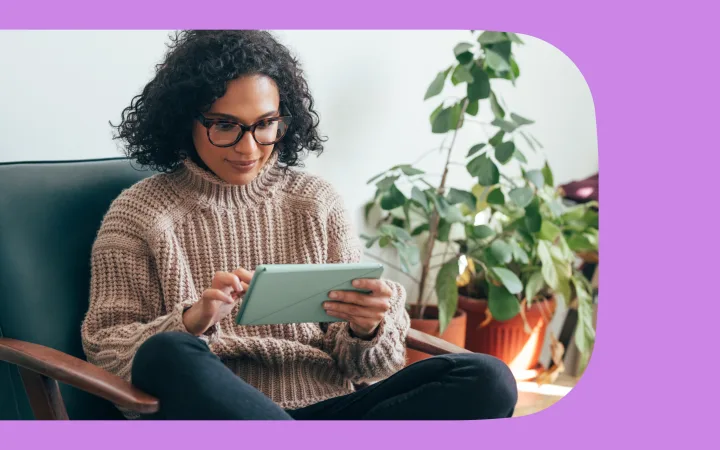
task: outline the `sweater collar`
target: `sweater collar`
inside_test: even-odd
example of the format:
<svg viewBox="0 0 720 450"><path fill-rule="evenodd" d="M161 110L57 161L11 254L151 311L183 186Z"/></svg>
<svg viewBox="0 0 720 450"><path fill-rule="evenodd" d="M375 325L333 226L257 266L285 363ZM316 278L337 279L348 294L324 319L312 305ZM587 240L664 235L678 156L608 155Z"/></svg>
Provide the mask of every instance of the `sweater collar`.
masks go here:
<svg viewBox="0 0 720 450"><path fill-rule="evenodd" d="M199 166L189 158L185 159L173 176L173 181L183 195L190 195L203 203L218 206L222 208L235 208L260 203L273 196L278 189L284 176L284 169L278 165L278 154L274 153L258 175L248 185L234 185L226 182L213 173Z"/></svg>

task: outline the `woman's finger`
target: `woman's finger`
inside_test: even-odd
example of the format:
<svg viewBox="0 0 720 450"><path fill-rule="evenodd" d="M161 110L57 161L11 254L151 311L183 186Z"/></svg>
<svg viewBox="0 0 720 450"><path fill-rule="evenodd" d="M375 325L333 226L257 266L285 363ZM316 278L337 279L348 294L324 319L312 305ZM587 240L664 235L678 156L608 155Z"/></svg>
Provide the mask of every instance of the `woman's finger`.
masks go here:
<svg viewBox="0 0 720 450"><path fill-rule="evenodd" d="M243 290L240 280L238 276L232 273L226 272L216 272L213 278L211 285L212 288L221 289L228 287L231 287L234 291L239 292Z"/></svg>
<svg viewBox="0 0 720 450"><path fill-rule="evenodd" d="M339 301L344 303L348 303L380 311L386 311L390 309L389 297L376 297L356 292L348 291L332 291L328 297L332 300Z"/></svg>
<svg viewBox="0 0 720 450"><path fill-rule="evenodd" d="M328 314L331 312L336 312L357 318L363 318L375 320L382 319L384 312L377 310L356 305L339 302L327 302L323 305Z"/></svg>
<svg viewBox="0 0 720 450"><path fill-rule="evenodd" d="M386 296L388 297L392 295L392 292L389 286L383 280L377 279L358 279L353 281L353 287L361 289L366 289L371 291L374 296Z"/></svg>
<svg viewBox="0 0 720 450"><path fill-rule="evenodd" d="M233 271L232 273L238 277L239 279L247 284L249 284L252 279L254 272L248 270L241 267Z"/></svg>
<svg viewBox="0 0 720 450"><path fill-rule="evenodd" d="M221 301L225 303L230 304L234 303L236 301L232 297L221 290L215 288L211 288L205 290L202 295L202 298L207 301L215 300L216 301Z"/></svg>

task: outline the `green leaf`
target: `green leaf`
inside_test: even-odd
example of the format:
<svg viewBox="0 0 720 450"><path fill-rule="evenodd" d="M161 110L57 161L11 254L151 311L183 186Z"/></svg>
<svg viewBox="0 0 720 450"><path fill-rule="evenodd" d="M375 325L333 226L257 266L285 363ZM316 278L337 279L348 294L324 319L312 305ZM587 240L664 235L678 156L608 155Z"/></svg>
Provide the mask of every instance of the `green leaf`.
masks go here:
<svg viewBox="0 0 720 450"><path fill-rule="evenodd" d="M524 221L528 232L533 233L539 232L541 228L542 222L542 218L540 214L540 209L538 197L534 197L529 205L525 207L525 214Z"/></svg>
<svg viewBox="0 0 720 450"><path fill-rule="evenodd" d="M559 282L557 287L555 290L555 295L559 301L563 302L567 305L569 305L571 301L572 297L572 292L570 287L570 283L569 279L559 276ZM557 261L556 263L556 271L557 269Z"/></svg>
<svg viewBox="0 0 720 450"><path fill-rule="evenodd" d="M537 294L542 290L545 285L545 281L542 272L538 271L533 273L530 277L525 287L525 297L529 305L532 302Z"/></svg>
<svg viewBox="0 0 720 450"><path fill-rule="evenodd" d="M543 189L542 188L545 182L544 176L541 170L531 170L526 173L526 178L539 189Z"/></svg>
<svg viewBox="0 0 720 450"><path fill-rule="evenodd" d="M517 294L523 291L523 287L522 283L515 273L505 268L499 267L493 267L492 270L508 291L513 294Z"/></svg>
<svg viewBox="0 0 720 450"><path fill-rule="evenodd" d="M429 231L429 225L428 223L424 223L415 228L411 233L411 236L416 236L421 234L422 232Z"/></svg>
<svg viewBox="0 0 720 450"><path fill-rule="evenodd" d="M599 217L598 212L594 211L595 210L588 209L585 214L583 218L583 219L587 225L589 227L597 229L599 228Z"/></svg>
<svg viewBox="0 0 720 450"><path fill-rule="evenodd" d="M511 56L512 44L509 40L505 40L505 41L483 45L483 47L486 51L490 50L498 55L509 64ZM503 72L502 70L497 72Z"/></svg>
<svg viewBox="0 0 720 450"><path fill-rule="evenodd" d="M529 257L523 248L519 244L517 241L513 240L511 242L511 246L513 250L513 259L517 262L524 264L529 264Z"/></svg>
<svg viewBox="0 0 720 450"><path fill-rule="evenodd" d="M375 236L377 237L367 238L366 241L365 247L369 249L370 248L381 238L379 236Z"/></svg>
<svg viewBox="0 0 720 450"><path fill-rule="evenodd" d="M438 272L436 279L435 291L437 296L440 327L440 333L444 332L457 310L458 296L458 290L456 284L456 280L459 274L458 261L455 257L442 266Z"/></svg>
<svg viewBox="0 0 720 450"><path fill-rule="evenodd" d="M474 46L475 45L468 43L464 42L456 45L454 49L454 53L456 57L471 50Z"/></svg>
<svg viewBox="0 0 720 450"><path fill-rule="evenodd" d="M504 32L484 31L477 39L480 44L491 44L506 41L510 39Z"/></svg>
<svg viewBox="0 0 720 450"><path fill-rule="evenodd" d="M453 114L453 107L449 107L441 110L435 117L432 123L432 132L437 134L441 134L446 132L451 129L451 121Z"/></svg>
<svg viewBox="0 0 720 450"><path fill-rule="evenodd" d="M458 65L453 72L451 79L453 86L463 82L472 83L474 80L470 72L465 65Z"/></svg>
<svg viewBox="0 0 720 450"><path fill-rule="evenodd" d="M470 73L474 80L472 83L468 83L467 88L467 98L472 102L474 101L488 98L491 90L489 77L485 71L480 67L474 64L470 71Z"/></svg>
<svg viewBox="0 0 720 450"><path fill-rule="evenodd" d="M442 103L431 113L430 118L430 122L431 126L434 124L437 117L443 109L444 104Z"/></svg>
<svg viewBox="0 0 720 450"><path fill-rule="evenodd" d="M517 114L513 113L510 114L511 118L513 122L519 126L532 124L535 123L534 121L523 117Z"/></svg>
<svg viewBox="0 0 720 450"><path fill-rule="evenodd" d="M504 138L505 132L504 130L500 130L489 140L489 144L494 147L498 146L502 142Z"/></svg>
<svg viewBox="0 0 720 450"><path fill-rule="evenodd" d="M478 144L477 144L471 147L467 155L468 158L484 148L488 144L482 143Z"/></svg>
<svg viewBox="0 0 720 450"><path fill-rule="evenodd" d="M452 224L444 219L440 219L438 226L437 239L442 242L448 242Z"/></svg>
<svg viewBox="0 0 720 450"><path fill-rule="evenodd" d="M477 100L469 102L468 106L466 109L466 113L472 116L476 116L478 114L479 110L479 102L480 101Z"/></svg>
<svg viewBox="0 0 720 450"><path fill-rule="evenodd" d="M559 282L559 277L550 250L550 243L544 240L539 240L537 243L537 253L541 263L541 272L546 283L553 289L557 289Z"/></svg>
<svg viewBox="0 0 720 450"><path fill-rule="evenodd" d="M517 127L514 123L500 119L497 118L492 121L492 125L496 126L500 128L507 133L511 133L515 131Z"/></svg>
<svg viewBox="0 0 720 450"><path fill-rule="evenodd" d="M382 191L386 191L390 189L399 178L399 176L389 176L384 178L376 184L377 188Z"/></svg>
<svg viewBox="0 0 720 450"><path fill-rule="evenodd" d="M390 189L388 193L382 197L380 203L381 207L385 210L391 210L399 207L403 205L407 199L403 193L393 184Z"/></svg>
<svg viewBox="0 0 720 450"><path fill-rule="evenodd" d="M501 72L510 71L511 67L508 61L495 51L490 49L486 49L486 61L488 65L492 69L497 72Z"/></svg>
<svg viewBox="0 0 720 450"><path fill-rule="evenodd" d="M427 90L425 95L424 100L426 100L441 93L447 76L452 67L451 67L443 71L438 73L436 77L430 85Z"/></svg>
<svg viewBox="0 0 720 450"><path fill-rule="evenodd" d="M365 221L369 221L369 216L376 203L374 202L376 201L371 201L367 203L366 203L364 207L364 215Z"/></svg>
<svg viewBox="0 0 720 450"><path fill-rule="evenodd" d="M553 223L544 219L542 222L541 229L538 236L542 239L552 242L560 235L561 229Z"/></svg>
<svg viewBox="0 0 720 450"><path fill-rule="evenodd" d="M419 188L414 186L411 191L411 199L418 203L425 211L429 211L430 208L425 195Z"/></svg>
<svg viewBox="0 0 720 450"><path fill-rule="evenodd" d="M510 79L514 81L520 76L520 68L517 64L517 62L511 55L510 60Z"/></svg>
<svg viewBox="0 0 720 450"><path fill-rule="evenodd" d="M455 223L464 222L465 218L464 216L458 207L448 204L447 203L446 211L446 215L445 219L450 223ZM448 202L444 198L443 201Z"/></svg>
<svg viewBox="0 0 720 450"><path fill-rule="evenodd" d="M490 247L490 251L492 255L499 264L507 264L511 262L513 253L511 246L505 242L501 240L494 240Z"/></svg>
<svg viewBox="0 0 720 450"><path fill-rule="evenodd" d="M425 172L424 171L413 167L409 165L402 165L404 166L400 166L400 168L405 175L410 176L425 174Z"/></svg>
<svg viewBox="0 0 720 450"><path fill-rule="evenodd" d="M582 282L574 278L572 280L578 300L578 321L575 333L575 343L579 351L584 354L589 354L595 341L595 330L593 324L593 315L592 298L585 288Z"/></svg>
<svg viewBox="0 0 720 450"><path fill-rule="evenodd" d="M484 154L470 161L467 166L468 172L472 175L478 177L479 184L483 186L491 186L499 183L500 176L498 168L493 161Z"/></svg>
<svg viewBox="0 0 720 450"><path fill-rule="evenodd" d="M487 201L489 204L500 205L505 205L505 198L504 194L499 187L494 189L489 193L487 197Z"/></svg>
<svg viewBox="0 0 720 450"><path fill-rule="evenodd" d="M574 234L566 241L568 245L571 250L576 252L581 251L593 251L597 250L597 241L593 236L588 233L580 233Z"/></svg>
<svg viewBox="0 0 720 450"><path fill-rule="evenodd" d="M553 199L553 200L548 203L547 202L548 207L550 210L551 214L555 217L559 217L564 213L565 209L563 205L559 200Z"/></svg>
<svg viewBox="0 0 720 450"><path fill-rule="evenodd" d="M476 207L476 199L475 195L470 192L453 188L451 188L448 194L448 202L453 205L460 203L467 205L470 209L474 210Z"/></svg>
<svg viewBox="0 0 720 450"><path fill-rule="evenodd" d="M480 239L485 239L495 235L495 232L491 228L486 225L478 225L473 227L473 237Z"/></svg>
<svg viewBox="0 0 720 450"><path fill-rule="evenodd" d="M379 241L379 245L381 248L385 248L386 247L390 244L391 240L392 239L388 236L382 236Z"/></svg>
<svg viewBox="0 0 720 450"><path fill-rule="evenodd" d="M496 118L503 119L505 116L505 112L501 106L500 105L496 96L494 92L490 92L490 98L491 108Z"/></svg>
<svg viewBox="0 0 720 450"><path fill-rule="evenodd" d="M528 162L524 154L516 147L516 148L513 154L513 157L522 163L525 164Z"/></svg>
<svg viewBox="0 0 720 450"><path fill-rule="evenodd" d="M472 62L474 57L473 53L469 51L468 51L456 56L457 61L462 65L466 65Z"/></svg>
<svg viewBox="0 0 720 450"><path fill-rule="evenodd" d="M517 34L511 32L507 32L505 33L511 41L512 42L519 44L524 44L524 43Z"/></svg>
<svg viewBox="0 0 720 450"><path fill-rule="evenodd" d="M498 287L492 284L489 285L488 306L494 320L504 321L514 318L520 311L520 307L517 298L504 287Z"/></svg>
<svg viewBox="0 0 720 450"><path fill-rule="evenodd" d="M512 157L515 150L515 145L512 141L508 141L502 143L495 147L495 156L498 161L503 164L507 163Z"/></svg>
<svg viewBox="0 0 720 450"><path fill-rule="evenodd" d="M531 202L533 198L533 190L526 186L525 187L515 188L510 191L509 195L512 201L517 205L522 208L527 207Z"/></svg>
<svg viewBox="0 0 720 450"><path fill-rule="evenodd" d="M367 181L367 184L370 184L377 180L381 177L386 174L386 172L382 172L382 173L376 175Z"/></svg>
<svg viewBox="0 0 720 450"><path fill-rule="evenodd" d="M394 239L402 241L407 241L412 239L408 232L404 228L397 226L389 224L384 224L378 229L382 234L390 237Z"/></svg>

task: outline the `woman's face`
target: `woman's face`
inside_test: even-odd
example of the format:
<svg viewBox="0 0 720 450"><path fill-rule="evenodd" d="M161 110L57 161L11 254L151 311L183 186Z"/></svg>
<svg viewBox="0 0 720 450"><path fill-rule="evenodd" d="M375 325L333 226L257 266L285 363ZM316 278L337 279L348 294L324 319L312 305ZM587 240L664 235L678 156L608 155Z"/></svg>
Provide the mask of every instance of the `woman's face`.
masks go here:
<svg viewBox="0 0 720 450"><path fill-rule="evenodd" d="M274 149L274 145L261 145L253 137L252 133L246 131L240 140L233 147L219 147L213 144L208 137L208 129L196 119L193 126L193 141L199 157L212 172L227 183L237 185L246 185L256 177L268 161ZM215 101L209 111L203 114L208 119L223 119L249 126L263 119L279 116L280 96L275 82L270 78L263 75L242 76L228 83L225 95ZM221 130L232 129L232 124L221 124ZM262 124L256 131L259 138L261 134Z"/></svg>

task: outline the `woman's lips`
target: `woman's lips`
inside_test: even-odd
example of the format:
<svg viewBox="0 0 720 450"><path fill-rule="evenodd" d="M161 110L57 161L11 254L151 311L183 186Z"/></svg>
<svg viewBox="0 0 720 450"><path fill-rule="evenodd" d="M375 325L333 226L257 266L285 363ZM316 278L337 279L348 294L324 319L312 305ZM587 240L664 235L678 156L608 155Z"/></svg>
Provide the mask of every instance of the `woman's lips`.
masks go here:
<svg viewBox="0 0 720 450"><path fill-rule="evenodd" d="M257 160L245 161L237 161L225 160L234 170L242 172L248 172L252 170L256 165L258 161Z"/></svg>

